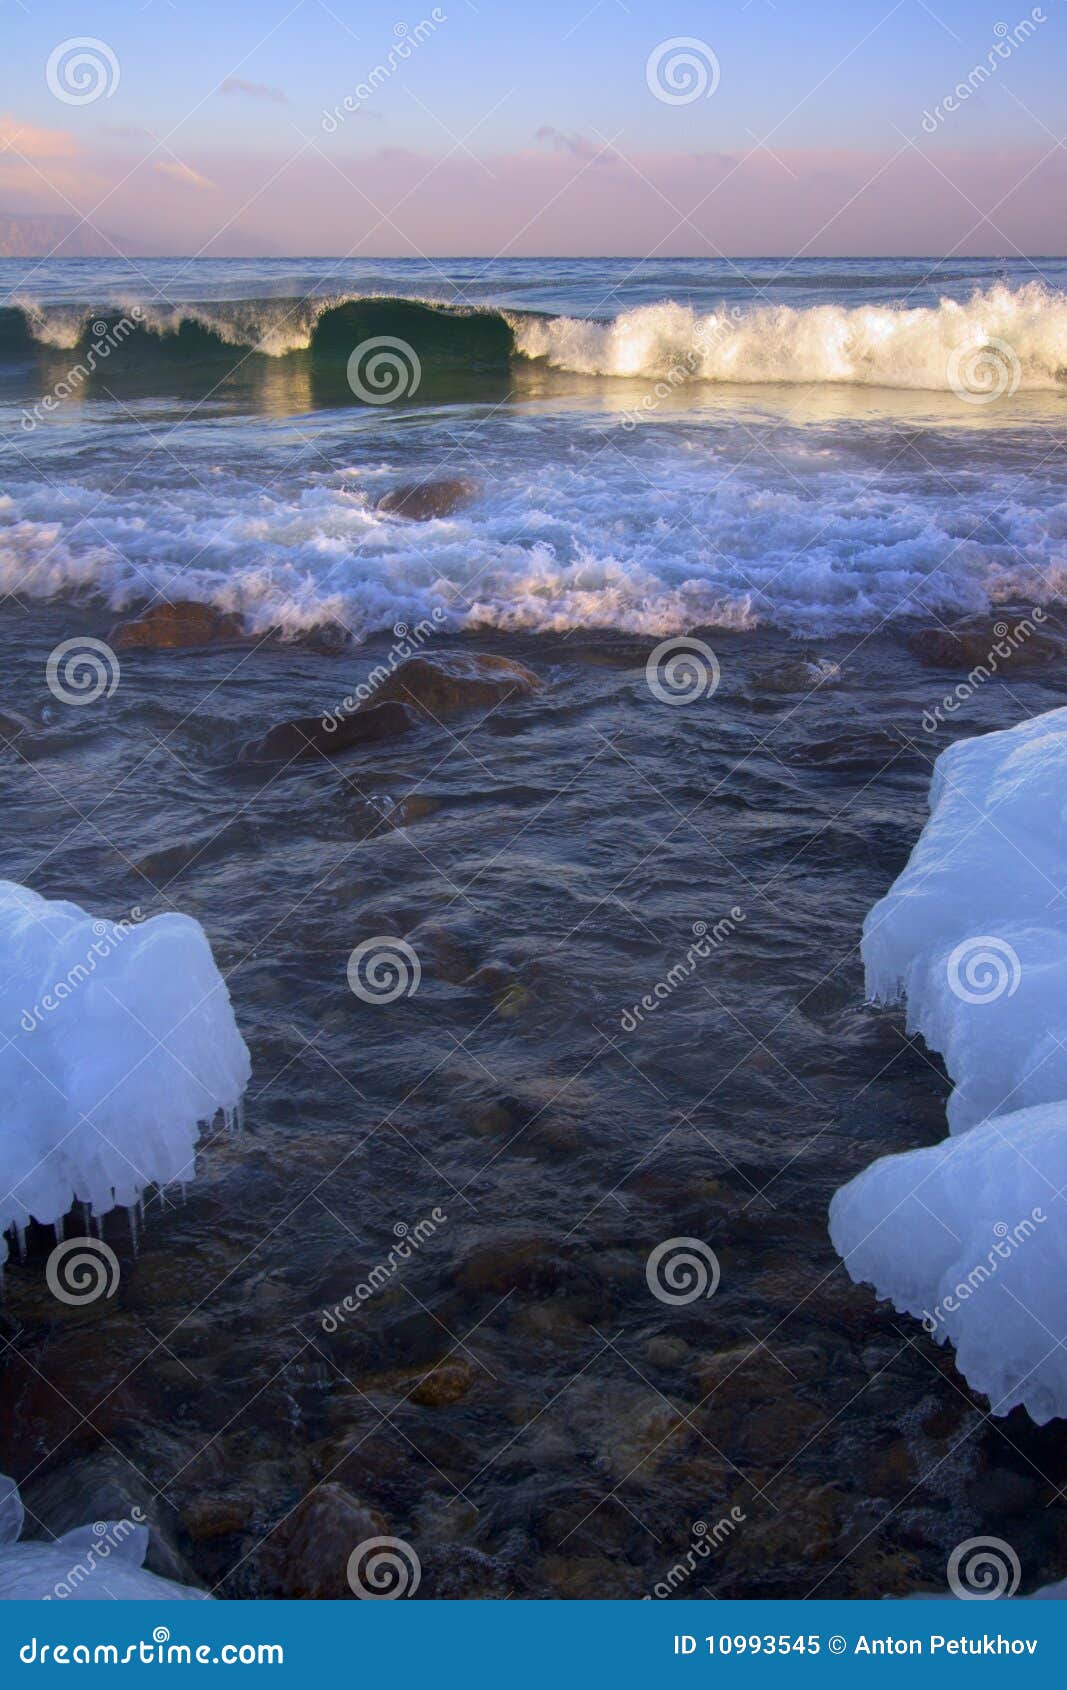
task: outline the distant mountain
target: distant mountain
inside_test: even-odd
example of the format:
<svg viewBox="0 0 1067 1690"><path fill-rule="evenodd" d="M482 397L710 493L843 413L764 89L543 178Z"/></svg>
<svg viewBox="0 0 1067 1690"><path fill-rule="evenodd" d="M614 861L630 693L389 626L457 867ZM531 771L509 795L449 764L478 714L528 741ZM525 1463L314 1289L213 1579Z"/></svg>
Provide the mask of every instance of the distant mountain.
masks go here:
<svg viewBox="0 0 1067 1690"><path fill-rule="evenodd" d="M0 213L0 258L39 258L50 254L65 258L115 256L116 247L123 253L126 245L120 238L101 234L72 216L44 215L13 215Z"/></svg>

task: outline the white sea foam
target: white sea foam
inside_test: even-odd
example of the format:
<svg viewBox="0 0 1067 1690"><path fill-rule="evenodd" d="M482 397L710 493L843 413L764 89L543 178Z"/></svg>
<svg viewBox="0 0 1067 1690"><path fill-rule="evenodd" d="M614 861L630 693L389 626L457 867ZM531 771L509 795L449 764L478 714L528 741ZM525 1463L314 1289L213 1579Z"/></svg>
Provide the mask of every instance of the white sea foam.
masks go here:
<svg viewBox="0 0 1067 1690"><path fill-rule="evenodd" d="M360 436L360 422L345 417L307 426L310 444L294 468L291 438L256 418L190 428L180 450L145 455L140 437L117 427L110 440L106 497L76 459L37 478L23 456L12 466L0 503L0 590L38 598L94 588L117 609L153 590L242 612L256 630L278 625L294 630L339 617L360 637L440 612L443 626L528 631L608 628L661 638L701 625L743 628L769 621L805 634L869 628L885 617L936 611L946 617L986 610L993 601L1048 602L1067 595L1067 505L1052 475L1031 464L1022 500L1018 462L954 431L958 445L932 430L904 460L899 433L858 424L775 429L765 439L731 416L622 433L610 412L593 411L529 423L500 416L478 438L470 469L482 486L478 497L448 518L419 524L377 512L376 501L395 482L441 471L442 438L428 422L412 456L413 419L374 417L371 464L325 471Z"/></svg>
<svg viewBox="0 0 1067 1690"><path fill-rule="evenodd" d="M30 1218L49 1226L59 1223L76 1201L91 1205L94 1216L137 1203L147 1187L191 1180L199 1126L221 1111L235 1112L250 1074L249 1058L203 929L191 917L167 913L142 922L97 921L74 903L48 900L10 880L0 884L0 1096L0 1262L8 1255L5 1231L23 1232Z"/></svg>
<svg viewBox="0 0 1067 1690"><path fill-rule="evenodd" d="M951 392L960 380L959 358L999 342L1017 362L1019 390L1054 390L1067 384L1067 295L1032 282L1014 290L999 284L964 303L943 298L936 307L822 305L813 307L761 306L743 312L700 313L675 301L635 308L606 323L572 318L512 317L517 349L528 358L543 358L554 367L591 374L661 379L680 369L690 380L738 383L843 384Z"/></svg>

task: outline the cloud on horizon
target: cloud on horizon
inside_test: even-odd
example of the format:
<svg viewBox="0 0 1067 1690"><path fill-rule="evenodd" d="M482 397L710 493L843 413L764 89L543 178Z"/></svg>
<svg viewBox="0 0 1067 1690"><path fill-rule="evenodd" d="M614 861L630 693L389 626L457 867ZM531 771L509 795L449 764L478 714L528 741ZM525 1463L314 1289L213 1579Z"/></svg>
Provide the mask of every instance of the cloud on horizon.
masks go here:
<svg viewBox="0 0 1067 1690"><path fill-rule="evenodd" d="M9 113L0 113L0 154L7 152L17 152L25 158L49 158L73 156L80 150L75 138L66 132L41 128L19 120Z"/></svg>
<svg viewBox="0 0 1067 1690"><path fill-rule="evenodd" d="M1067 158L1052 148L921 151L903 142L895 151L869 152L843 148L716 151L635 151L614 144L607 159L597 159L597 144L544 125L535 135L541 146L471 158L454 150L429 153L395 146L370 149L348 134L283 153L255 154L216 144L198 149L199 169L117 141L81 146L63 132L34 129L9 115L0 119L0 207L52 214L69 211L71 201L86 215L105 194L112 225L141 231L137 251L183 253L207 247L217 256L353 253L360 256L594 254L687 256L820 254L1004 254L1067 251ZM25 143L27 167L3 150L4 137ZM160 176L194 192L160 200ZM611 194L605 193L605 163L610 165Z"/></svg>
<svg viewBox="0 0 1067 1690"><path fill-rule="evenodd" d="M155 163L156 172L167 176L183 186L191 187L201 191L215 191L218 185L179 160L162 160Z"/></svg>
<svg viewBox="0 0 1067 1690"><path fill-rule="evenodd" d="M289 104L288 95L279 87L249 81L238 77L230 76L221 83L218 91L224 95L237 95L278 104Z"/></svg>

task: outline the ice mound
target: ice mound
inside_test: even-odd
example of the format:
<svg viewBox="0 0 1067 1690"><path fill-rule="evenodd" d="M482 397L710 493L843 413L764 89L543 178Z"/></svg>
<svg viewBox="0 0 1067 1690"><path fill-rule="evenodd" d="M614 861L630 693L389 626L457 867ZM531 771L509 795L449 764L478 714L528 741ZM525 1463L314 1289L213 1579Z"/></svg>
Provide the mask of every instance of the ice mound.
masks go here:
<svg viewBox="0 0 1067 1690"><path fill-rule="evenodd" d="M830 1213L831 1238L853 1279L872 1283L878 1296L919 1319L934 1338L955 1344L957 1365L972 1386L988 1396L994 1414L1003 1415L1022 1404L1038 1425L1067 1412L1067 1350L1056 1341L1067 1334L1067 1215L1061 1193L1067 1185L1067 1101L1004 1115L933 1147L882 1158L834 1196Z"/></svg>
<svg viewBox="0 0 1067 1690"><path fill-rule="evenodd" d="M130 1520L115 1522L94 1522L67 1533L52 1542L19 1543L25 1515L16 1484L0 1474L0 1600L211 1600L207 1593L157 1576L141 1567L150 1542L147 1528Z"/></svg>
<svg viewBox="0 0 1067 1690"><path fill-rule="evenodd" d="M1067 902L1059 896L1065 869L1064 828L1067 817L1067 709L1055 710L1011 729L956 743L938 757L931 788L931 816L905 868L886 897L873 908L864 924L863 949L869 997L887 1003L906 996L908 1029L942 1054L956 1088L947 1106L950 1131L962 1132L991 1115L1067 1097L1067 1052L1060 1042L1067 1034Z"/></svg>
<svg viewBox="0 0 1067 1690"><path fill-rule="evenodd" d="M146 1187L191 1179L199 1124L236 1109L250 1075L249 1054L236 1026L228 994L201 926L190 917L174 914L116 922L96 920L74 903L48 900L19 884L0 882L0 1263L9 1253L4 1232L24 1229L30 1217L43 1224L57 1224L76 1201L88 1204L97 1218L117 1205L135 1205Z"/></svg>
<svg viewBox="0 0 1067 1690"><path fill-rule="evenodd" d="M831 1238L854 1280L868 1281L901 1312L916 1316L939 1342L953 1342L960 1371L1001 1416L1021 1404L1039 1425L1067 1410L1067 1226L1067 903L1061 895L1067 864L1067 709L1059 709L1006 730L955 744L938 757L931 788L931 816L902 874L866 920L862 940L869 996L878 1001L906 998L908 1026L942 1054L955 1087L947 1108L951 1136L938 1146L883 1158L836 1193L830 1208Z"/></svg>

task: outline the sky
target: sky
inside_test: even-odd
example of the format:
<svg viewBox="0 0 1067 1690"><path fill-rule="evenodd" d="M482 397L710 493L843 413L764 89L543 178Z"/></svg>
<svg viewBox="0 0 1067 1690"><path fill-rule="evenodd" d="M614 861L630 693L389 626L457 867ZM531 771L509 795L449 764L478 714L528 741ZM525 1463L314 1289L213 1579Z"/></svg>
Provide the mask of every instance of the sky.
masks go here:
<svg viewBox="0 0 1067 1690"><path fill-rule="evenodd" d="M739 0L722 6L683 0L368 0L15 0L0 0L0 214L76 217L135 254L396 256L929 254L1052 255L1067 253L1067 153L1061 145L1067 0L823 0Z"/></svg>

